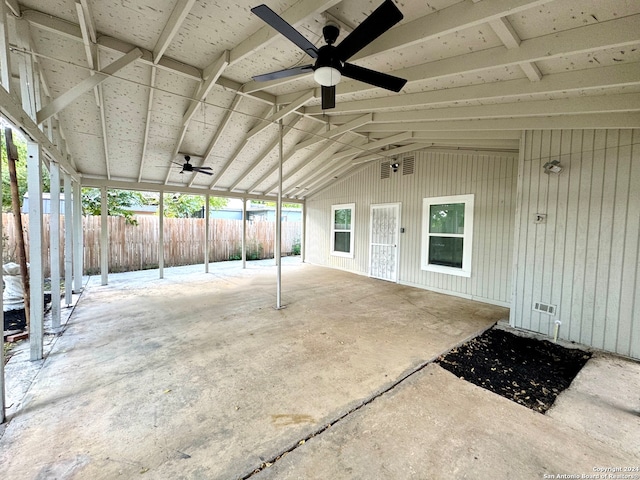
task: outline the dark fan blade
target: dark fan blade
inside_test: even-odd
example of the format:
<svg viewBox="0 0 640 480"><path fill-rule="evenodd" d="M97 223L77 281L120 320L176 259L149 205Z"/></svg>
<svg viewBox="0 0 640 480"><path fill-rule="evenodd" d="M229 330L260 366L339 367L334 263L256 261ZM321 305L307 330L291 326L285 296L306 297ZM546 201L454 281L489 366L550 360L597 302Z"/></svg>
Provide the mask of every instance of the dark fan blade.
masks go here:
<svg viewBox="0 0 640 480"><path fill-rule="evenodd" d="M359 25L336 47L336 51L338 58L344 62L352 56L403 19L403 15L392 0L385 0L376 10Z"/></svg>
<svg viewBox="0 0 640 480"><path fill-rule="evenodd" d="M209 168L205 169L205 167L194 167L192 171L202 173L208 175L213 175L213 173L208 170L210 170Z"/></svg>
<svg viewBox="0 0 640 480"><path fill-rule="evenodd" d="M407 81L407 80L380 72L372 70L349 63L345 63L342 69L342 75L357 80L379 87L396 92L398 92L403 88Z"/></svg>
<svg viewBox="0 0 640 480"><path fill-rule="evenodd" d="M182 163L174 162L176 161L171 161L171 163L181 166L183 166L183 165Z"/></svg>
<svg viewBox="0 0 640 480"><path fill-rule="evenodd" d="M313 71L313 65L304 65L300 66L260 75L254 76L252 80L259 81L266 81L279 79L311 72Z"/></svg>
<svg viewBox="0 0 640 480"><path fill-rule="evenodd" d="M318 49L306 38L276 13L267 6L263 4L251 9L251 11L259 17L265 22L284 36L313 58L317 58L318 54Z"/></svg>
<svg viewBox="0 0 640 480"><path fill-rule="evenodd" d="M335 108L335 104L336 90L335 86L322 86L321 90L322 104L322 109L330 109Z"/></svg>

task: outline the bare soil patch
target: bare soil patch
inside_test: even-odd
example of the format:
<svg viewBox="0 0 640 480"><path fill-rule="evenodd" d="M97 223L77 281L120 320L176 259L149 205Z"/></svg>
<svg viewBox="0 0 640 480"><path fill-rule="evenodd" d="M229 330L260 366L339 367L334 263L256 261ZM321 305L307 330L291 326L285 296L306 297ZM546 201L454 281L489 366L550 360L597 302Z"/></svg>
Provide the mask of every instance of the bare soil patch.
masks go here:
<svg viewBox="0 0 640 480"><path fill-rule="evenodd" d="M559 393L566 389L590 357L590 353L579 349L567 348L548 341L519 336L497 328L493 328L437 359L437 363L457 376L474 384L541 413L546 412L553 404Z"/></svg>

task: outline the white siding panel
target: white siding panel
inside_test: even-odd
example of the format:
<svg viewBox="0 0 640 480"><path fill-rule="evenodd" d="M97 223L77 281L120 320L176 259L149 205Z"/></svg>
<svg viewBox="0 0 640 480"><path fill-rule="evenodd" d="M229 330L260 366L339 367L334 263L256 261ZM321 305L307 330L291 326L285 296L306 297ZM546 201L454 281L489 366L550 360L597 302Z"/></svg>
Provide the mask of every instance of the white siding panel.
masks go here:
<svg viewBox="0 0 640 480"><path fill-rule="evenodd" d="M511 315L512 325L552 336L554 320L561 319L560 338L640 359L639 237L640 232L640 130L612 130L576 130L530 131L525 133L521 168L522 182L518 208L521 213L515 255L516 267L513 305ZM556 317L532 311L533 303L538 301L558 305ZM551 159L559 159L564 169L559 175L544 175L542 165ZM533 213L547 214L546 223L535 224Z"/></svg>
<svg viewBox="0 0 640 480"><path fill-rule="evenodd" d="M308 211L307 258L309 262L366 275L368 271L370 204L401 203L401 218L405 233L400 234L399 249L399 282L496 304L510 306L513 245L513 224L516 196L517 154L492 154L431 152L425 150L409 154L415 158L415 170L413 174L392 173L388 179L380 179L380 162L371 162L355 173L308 199L306 204ZM420 269L422 216L422 198L475 193L472 274L469 278L424 271ZM329 256L330 206L338 203L356 203L355 254L353 260Z"/></svg>

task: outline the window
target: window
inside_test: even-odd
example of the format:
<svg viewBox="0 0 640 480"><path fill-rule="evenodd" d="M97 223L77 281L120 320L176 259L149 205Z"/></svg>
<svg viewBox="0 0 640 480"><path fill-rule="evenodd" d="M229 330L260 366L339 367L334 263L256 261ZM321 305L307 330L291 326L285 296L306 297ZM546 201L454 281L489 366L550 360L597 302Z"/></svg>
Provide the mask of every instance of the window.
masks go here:
<svg viewBox="0 0 640 480"><path fill-rule="evenodd" d="M344 204L340 205L332 205L331 250L331 255L353 258L353 247L354 241L353 228L355 204Z"/></svg>
<svg viewBox="0 0 640 480"><path fill-rule="evenodd" d="M471 277L471 262L473 223L474 194L453 196L428 198L423 199L423 218L422 269L425 270L467 277Z"/></svg>

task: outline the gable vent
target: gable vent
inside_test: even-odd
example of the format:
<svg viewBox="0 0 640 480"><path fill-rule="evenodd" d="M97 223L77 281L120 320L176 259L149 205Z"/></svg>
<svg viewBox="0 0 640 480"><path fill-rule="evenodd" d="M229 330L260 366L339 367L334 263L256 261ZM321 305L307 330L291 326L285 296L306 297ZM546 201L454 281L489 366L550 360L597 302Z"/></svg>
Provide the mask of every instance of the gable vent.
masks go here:
<svg viewBox="0 0 640 480"><path fill-rule="evenodd" d="M402 171L403 175L409 175L414 173L415 159L415 157L411 156L413 157L407 157L403 159L402 167Z"/></svg>
<svg viewBox="0 0 640 480"><path fill-rule="evenodd" d="M547 304L540 302L536 302L535 301L533 310L539 312L555 316L556 310L556 305Z"/></svg>
<svg viewBox="0 0 640 480"><path fill-rule="evenodd" d="M380 178L383 179L388 179L390 176L390 163L389 161L385 161L380 164L381 169L380 172Z"/></svg>

